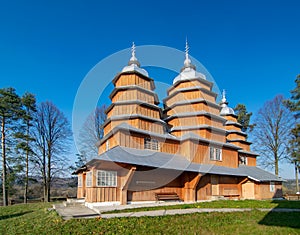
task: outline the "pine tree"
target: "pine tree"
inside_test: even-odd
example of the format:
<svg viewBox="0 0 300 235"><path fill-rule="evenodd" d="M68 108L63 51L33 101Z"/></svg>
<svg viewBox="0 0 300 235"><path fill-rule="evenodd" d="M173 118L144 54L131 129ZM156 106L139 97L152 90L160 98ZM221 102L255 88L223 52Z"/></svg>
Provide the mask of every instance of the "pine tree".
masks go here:
<svg viewBox="0 0 300 235"><path fill-rule="evenodd" d="M250 119L252 115L252 112L248 113L248 112L245 105L243 104L238 104L234 109L235 112L237 116L237 120L242 126L242 131L245 132L248 130L252 131L251 130L253 129L253 125L250 125Z"/></svg>
<svg viewBox="0 0 300 235"><path fill-rule="evenodd" d="M2 184L3 202L3 206L8 206L8 177L7 172L8 168L7 151L8 147L7 144L9 135L14 133L15 129L15 126L19 119L21 115L22 109L21 101L20 97L16 93L15 88L2 88L0 91L0 112L1 134L1 144L2 166Z"/></svg>
<svg viewBox="0 0 300 235"><path fill-rule="evenodd" d="M17 150L23 154L22 160L25 161L25 166L24 187L24 203L27 203L28 193L29 171L29 157L34 154L31 145L31 143L35 140L32 136L31 132L32 123L34 119L33 116L36 111L36 100L34 95L30 93L26 93L22 96L21 100L23 107L22 119L23 121L23 131L18 134L17 137L18 137L20 141L17 146Z"/></svg>

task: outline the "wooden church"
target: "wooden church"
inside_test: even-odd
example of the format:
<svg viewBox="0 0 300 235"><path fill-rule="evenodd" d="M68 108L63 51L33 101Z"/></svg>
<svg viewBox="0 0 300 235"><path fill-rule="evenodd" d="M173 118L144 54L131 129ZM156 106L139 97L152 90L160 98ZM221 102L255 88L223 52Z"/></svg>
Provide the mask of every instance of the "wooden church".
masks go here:
<svg viewBox="0 0 300 235"><path fill-rule="evenodd" d="M155 89L155 82L141 66L135 55L135 47L133 44L131 57L128 64L112 81L114 88L110 95L111 105L106 109L107 119L103 125L104 137L98 144L99 148L99 155L74 172L78 175L78 198L84 198L86 203L121 204L140 202L150 202L160 200L179 200L190 202L227 198L232 199L266 199L282 196L282 179L257 167L256 162L257 154L251 152L246 133L242 132L233 109L228 106L224 91L221 104L216 103L217 94L212 91L213 83L207 80L204 74L198 72L189 57L187 44L183 68L167 91L167 96L163 101L163 108L158 106L159 102Z"/></svg>

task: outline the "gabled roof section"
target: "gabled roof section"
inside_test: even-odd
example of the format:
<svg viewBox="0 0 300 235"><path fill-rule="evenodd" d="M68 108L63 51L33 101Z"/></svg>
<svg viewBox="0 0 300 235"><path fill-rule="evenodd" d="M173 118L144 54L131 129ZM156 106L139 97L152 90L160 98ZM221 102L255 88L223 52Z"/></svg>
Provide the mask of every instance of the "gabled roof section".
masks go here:
<svg viewBox="0 0 300 235"><path fill-rule="evenodd" d="M203 124L200 125L188 126L183 126L173 127L169 130L172 132L173 131L190 130L198 130L205 129L210 130L216 133L226 134L226 130L219 128Z"/></svg>
<svg viewBox="0 0 300 235"><path fill-rule="evenodd" d="M217 141L215 141L201 137L198 135L192 132L190 132L188 133L183 135L180 139L180 141L191 140L202 142L207 144L221 147L225 147L234 149L238 150L242 149L241 147L228 143L221 142Z"/></svg>
<svg viewBox="0 0 300 235"><path fill-rule="evenodd" d="M226 132L229 134L239 134L243 136L247 136L247 133L241 131L235 130L227 130Z"/></svg>
<svg viewBox="0 0 300 235"><path fill-rule="evenodd" d="M167 111L177 106L193 104L200 103L204 103L211 107L219 108L221 107L217 104L213 102L203 99L195 99L191 100L184 100L177 102L176 102L169 106L165 107L164 111Z"/></svg>
<svg viewBox="0 0 300 235"><path fill-rule="evenodd" d="M196 112L190 112L180 113L176 113L172 115L171 115L164 119L166 121L168 121L178 117L188 117L203 116L207 116L213 119L218 120L219 120L225 123L226 121L226 119L225 118L218 115L213 114L205 111L198 111Z"/></svg>
<svg viewBox="0 0 300 235"><path fill-rule="evenodd" d="M127 101L118 101L110 104L108 108L105 111L106 115L114 106L121 105L125 105L138 104L136 105L147 107L158 110L160 113L161 115L162 113L162 111L160 107L154 104L151 104L141 100L127 100L129 101L125 100Z"/></svg>
<svg viewBox="0 0 300 235"><path fill-rule="evenodd" d="M213 87L213 83L205 79L199 77L197 78L191 78L187 80L179 80L174 83L173 84L170 88L167 89L168 94L171 90L175 89L178 84L183 82L187 82L200 81L200 82L205 84L206 85L211 88Z"/></svg>
<svg viewBox="0 0 300 235"><path fill-rule="evenodd" d="M251 152L243 150L238 150L239 153L250 155L257 156L259 156L259 154L254 152Z"/></svg>
<svg viewBox="0 0 300 235"><path fill-rule="evenodd" d="M194 91L201 91L205 93L214 97L215 99L218 95L218 94L214 92L208 90L199 86L193 86L195 87L190 87L186 88L176 89L176 91L175 91L167 97L163 99L163 103L164 103L168 100L174 96L179 93Z"/></svg>
<svg viewBox="0 0 300 235"><path fill-rule="evenodd" d="M227 120L225 124L226 126L233 125L241 128L242 126L240 123L231 121L228 120L228 122Z"/></svg>
<svg viewBox="0 0 300 235"><path fill-rule="evenodd" d="M238 169L245 174L248 175L249 178L255 181L264 182L275 181L280 182L284 181L283 179L271 173L254 166L245 166L243 165L238 167Z"/></svg>
<svg viewBox="0 0 300 235"><path fill-rule="evenodd" d="M95 144L98 146L105 141L114 134L118 131L143 134L146 136L157 138L167 139L174 140L178 140L178 138L168 133L161 134L149 131L136 128L132 126L127 123L123 122L115 127L99 141Z"/></svg>
<svg viewBox="0 0 300 235"><path fill-rule="evenodd" d="M192 163L182 156L177 154L171 154L160 152L130 148L124 147L116 146L87 163L86 166L90 166L94 164L99 161L104 161L129 164L150 167L168 169L173 170L193 172L197 172L203 174L211 174L224 175L235 176L248 177L254 181L263 182L277 181L280 182L284 180L276 176L257 167L241 166L239 168L235 168L225 167L208 164L202 164Z"/></svg>

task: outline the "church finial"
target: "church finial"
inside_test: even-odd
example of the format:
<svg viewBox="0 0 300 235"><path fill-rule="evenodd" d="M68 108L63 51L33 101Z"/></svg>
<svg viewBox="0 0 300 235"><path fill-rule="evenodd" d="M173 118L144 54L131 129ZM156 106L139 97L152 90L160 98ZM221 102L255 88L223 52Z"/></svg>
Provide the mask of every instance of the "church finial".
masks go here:
<svg viewBox="0 0 300 235"><path fill-rule="evenodd" d="M222 94L222 99L220 104L221 108L220 114L223 116L230 115L235 115L235 113L233 109L229 107L228 108L228 103L226 97L226 93L225 89L223 89Z"/></svg>
<svg viewBox="0 0 300 235"><path fill-rule="evenodd" d="M196 68L191 62L190 58L189 57L189 46L187 36L186 39L185 52L185 56L184 67L181 69L184 70L186 68L191 68L195 70Z"/></svg>
<svg viewBox="0 0 300 235"><path fill-rule="evenodd" d="M135 44L133 41L131 49L131 53L132 55L128 64L128 65L135 64L139 67L140 67L140 64L137 59L135 55L136 49Z"/></svg>
<svg viewBox="0 0 300 235"><path fill-rule="evenodd" d="M185 51L186 59L187 61L189 57L188 52L189 54L189 47L187 38L186 36L186 40Z"/></svg>
<svg viewBox="0 0 300 235"><path fill-rule="evenodd" d="M222 97L220 105L222 106L220 107L227 107L228 103L226 97L226 91L224 88L222 92Z"/></svg>
<svg viewBox="0 0 300 235"><path fill-rule="evenodd" d="M225 103L226 101L226 91L227 90L223 89L222 96L222 102Z"/></svg>

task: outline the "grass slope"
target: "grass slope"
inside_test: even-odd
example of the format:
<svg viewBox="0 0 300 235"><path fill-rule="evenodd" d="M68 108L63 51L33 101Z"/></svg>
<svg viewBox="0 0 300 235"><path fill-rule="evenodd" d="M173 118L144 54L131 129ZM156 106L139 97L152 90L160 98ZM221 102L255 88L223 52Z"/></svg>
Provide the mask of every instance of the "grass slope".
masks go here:
<svg viewBox="0 0 300 235"><path fill-rule="evenodd" d="M0 208L0 233L3 234L273 234L300 234L300 213L275 213L261 212L254 210L250 212L220 213L199 213L195 214L155 217L127 218L103 219L99 218L93 219L84 219L64 221L57 215L55 211L48 211L47 208L51 207L51 204L36 203L38 204L18 205ZM294 207L289 202L289 208Z"/></svg>
<svg viewBox="0 0 300 235"><path fill-rule="evenodd" d="M166 209L177 209L200 208L289 208L300 209L300 201L273 200L265 200L261 201L255 200L241 200L237 201L233 200L220 200L218 201L207 202L203 202L188 204L181 204L168 206L166 205L164 206L148 207L129 209L117 210L105 212L103 214L119 213L128 212L148 211Z"/></svg>

